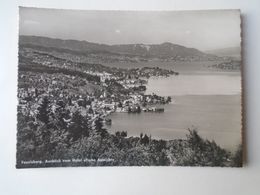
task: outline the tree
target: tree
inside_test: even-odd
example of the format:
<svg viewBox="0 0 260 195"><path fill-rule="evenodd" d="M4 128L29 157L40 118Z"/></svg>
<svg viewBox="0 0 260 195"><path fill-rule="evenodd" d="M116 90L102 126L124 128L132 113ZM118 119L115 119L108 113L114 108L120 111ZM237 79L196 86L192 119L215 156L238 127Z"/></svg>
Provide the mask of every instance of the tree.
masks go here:
<svg viewBox="0 0 260 195"><path fill-rule="evenodd" d="M119 102L118 105L119 108L122 108L123 104L122 106L122 102Z"/></svg>
<svg viewBox="0 0 260 195"><path fill-rule="evenodd" d="M139 105L137 107L137 113L141 113L141 109Z"/></svg>
<svg viewBox="0 0 260 195"><path fill-rule="evenodd" d="M127 131L122 131L121 133L121 137L127 137Z"/></svg>
<svg viewBox="0 0 260 195"><path fill-rule="evenodd" d="M118 138L119 137L121 136L121 132L120 131L116 131L115 134Z"/></svg>
<svg viewBox="0 0 260 195"><path fill-rule="evenodd" d="M161 151L158 155L158 165L165 166L165 165L169 165L169 162L170 164L168 157L167 159L167 155L164 149L163 151Z"/></svg>
<svg viewBox="0 0 260 195"><path fill-rule="evenodd" d="M38 119L44 123L47 124L49 123L49 119L51 112L50 104L49 100L47 96L45 96L42 100L42 102L39 108L38 107L38 112L39 112L37 116Z"/></svg>
<svg viewBox="0 0 260 195"><path fill-rule="evenodd" d="M143 138L141 138L141 144L147 145L149 142L149 137L145 134Z"/></svg>
<svg viewBox="0 0 260 195"><path fill-rule="evenodd" d="M56 118L55 116L55 121L53 121L55 124L56 128L60 129L61 130L67 130L68 126L68 125L70 121L71 116L70 115L70 111L65 109L64 107L58 107L55 113Z"/></svg>
<svg viewBox="0 0 260 195"><path fill-rule="evenodd" d="M68 130L69 132L69 137L72 137L74 141L80 138L80 137L89 136L89 128L90 130L88 118L84 118L80 113L81 112L77 111L73 114L72 119Z"/></svg>
<svg viewBox="0 0 260 195"><path fill-rule="evenodd" d="M20 160L34 159L33 158L35 154L36 136L35 128L36 130L37 126L33 123L33 119L31 117L22 115L23 114L19 113L17 115L17 122L18 120L17 127L17 163L20 163Z"/></svg>
<svg viewBox="0 0 260 195"><path fill-rule="evenodd" d="M187 129L189 130L189 134L187 136L187 142L186 146L183 147L177 152L183 154L179 156L178 156L176 160L176 165L189 166L225 166L229 165L228 160L229 156L230 156L229 152L223 149L219 146L213 141L210 141L199 136L196 129Z"/></svg>
<svg viewBox="0 0 260 195"><path fill-rule="evenodd" d="M243 156L242 145L239 145L238 148L233 157L232 160L233 161L232 164L234 167L242 167L243 161Z"/></svg>
<svg viewBox="0 0 260 195"><path fill-rule="evenodd" d="M94 112L91 106L88 110L89 115L90 114L93 114Z"/></svg>
<svg viewBox="0 0 260 195"><path fill-rule="evenodd" d="M71 106L72 106L72 98L70 97L68 97L68 105Z"/></svg>
<svg viewBox="0 0 260 195"><path fill-rule="evenodd" d="M127 137L127 131L123 131L119 132L121 131L116 131L115 134L117 137L124 137L122 138Z"/></svg>
<svg viewBox="0 0 260 195"><path fill-rule="evenodd" d="M99 118L95 121L95 129L98 134L103 138L107 136L108 134L107 130L104 128L103 127L103 119Z"/></svg>
<svg viewBox="0 0 260 195"><path fill-rule="evenodd" d="M171 97L169 95L166 100L166 103L170 103L171 101Z"/></svg>

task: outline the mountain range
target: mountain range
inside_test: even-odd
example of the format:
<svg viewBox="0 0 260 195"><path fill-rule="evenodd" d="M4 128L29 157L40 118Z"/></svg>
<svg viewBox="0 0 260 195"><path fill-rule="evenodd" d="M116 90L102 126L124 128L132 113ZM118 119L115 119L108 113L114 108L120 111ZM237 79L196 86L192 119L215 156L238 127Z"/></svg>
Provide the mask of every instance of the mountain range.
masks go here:
<svg viewBox="0 0 260 195"><path fill-rule="evenodd" d="M19 45L21 46L36 47L40 47L72 51L76 52L80 52L85 54L98 53L102 53L120 55L137 56L149 58L154 58L152 57L161 58L177 58L175 57L182 58L211 58L215 55L205 53L194 48L190 48L186 47L180 45L167 42L160 44L131 44L111 45L95 43L86 41L72 40L64 40L60 39L37 36L29 36L19 35Z"/></svg>
<svg viewBox="0 0 260 195"><path fill-rule="evenodd" d="M225 48L212 50L205 51L205 53L211 54L219 56L224 56L222 57L226 56L240 58L241 56L241 47L227 47L229 48Z"/></svg>

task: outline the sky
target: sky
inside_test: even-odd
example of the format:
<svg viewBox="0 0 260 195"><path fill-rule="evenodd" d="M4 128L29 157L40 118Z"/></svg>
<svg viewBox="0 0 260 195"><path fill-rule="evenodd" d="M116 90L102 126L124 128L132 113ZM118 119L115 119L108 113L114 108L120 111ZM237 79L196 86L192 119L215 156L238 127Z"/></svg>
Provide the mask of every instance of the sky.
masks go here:
<svg viewBox="0 0 260 195"><path fill-rule="evenodd" d="M83 40L91 42L109 44L135 44L139 43L148 44L160 44L165 42L169 42L185 46L199 49L203 51L231 47L236 47L240 46L240 12L237 10L228 10L222 11L218 10L204 11L91 11L32 8L20 7L19 14L19 35L26 35L44 36L54 38L66 39Z"/></svg>

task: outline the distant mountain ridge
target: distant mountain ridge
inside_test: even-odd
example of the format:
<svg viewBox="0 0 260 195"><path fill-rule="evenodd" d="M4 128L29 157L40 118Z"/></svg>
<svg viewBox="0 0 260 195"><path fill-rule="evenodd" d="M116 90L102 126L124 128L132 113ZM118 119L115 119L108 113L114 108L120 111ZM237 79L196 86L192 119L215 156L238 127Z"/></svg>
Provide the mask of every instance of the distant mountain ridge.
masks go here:
<svg viewBox="0 0 260 195"><path fill-rule="evenodd" d="M239 57L240 59L241 55L241 47L227 47L229 48L225 48L212 50L205 51L206 53L220 56L226 56L235 57Z"/></svg>
<svg viewBox="0 0 260 195"><path fill-rule="evenodd" d="M133 44L111 45L94 43L86 41L56 39L52 38L37 36L28 36L20 35L19 40L19 45L31 45L35 46L55 48L84 52L88 53L97 52L113 53L121 55L128 55L148 57L170 58L179 57L193 57L204 58L211 57L214 55L204 53L194 48L189 48L179 45L167 42L160 44Z"/></svg>

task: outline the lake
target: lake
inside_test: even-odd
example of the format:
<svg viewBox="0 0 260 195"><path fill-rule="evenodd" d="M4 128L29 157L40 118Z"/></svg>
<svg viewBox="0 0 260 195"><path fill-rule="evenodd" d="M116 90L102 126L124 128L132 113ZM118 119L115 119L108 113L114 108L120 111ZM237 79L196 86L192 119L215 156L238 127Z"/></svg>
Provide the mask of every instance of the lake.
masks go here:
<svg viewBox="0 0 260 195"><path fill-rule="evenodd" d="M201 136L210 140L215 140L216 143L229 150L234 151L238 144L241 143L241 78L239 73L233 72L223 73L225 72L194 72L193 74L187 73L180 74L179 76L173 76L166 78L149 78L147 86L146 94L155 93L162 96L171 96L173 100L171 104L160 106L165 108L165 113L142 113L138 114L118 113L113 113L110 117L112 120L112 125L108 128L110 132L121 131L127 131L129 136L138 136L142 133L146 133L156 139L163 139L167 140L181 138L185 138L185 135L188 133L187 128L196 128Z"/></svg>
<svg viewBox="0 0 260 195"><path fill-rule="evenodd" d="M239 74L235 72L225 73L218 72L214 73L204 72L195 72L197 73L190 74L184 73L180 75L176 76L171 76L167 78L160 78L162 77L157 78L153 77L149 79L147 87L146 94L155 93L162 96L168 96L191 95L230 95L239 94L241 91L241 78Z"/></svg>

